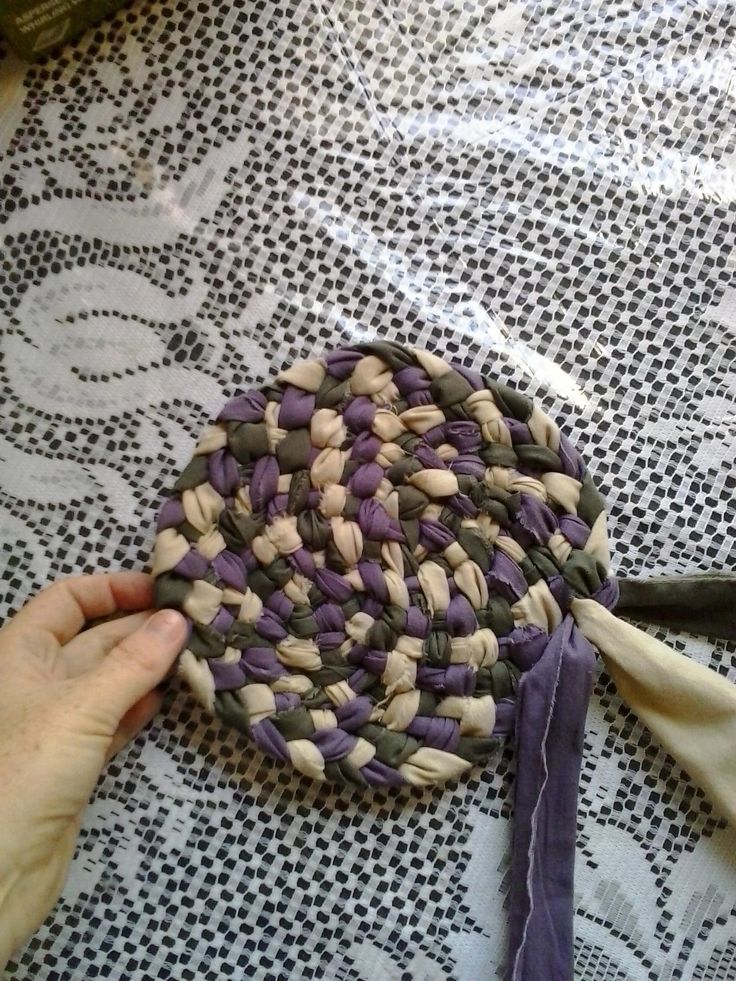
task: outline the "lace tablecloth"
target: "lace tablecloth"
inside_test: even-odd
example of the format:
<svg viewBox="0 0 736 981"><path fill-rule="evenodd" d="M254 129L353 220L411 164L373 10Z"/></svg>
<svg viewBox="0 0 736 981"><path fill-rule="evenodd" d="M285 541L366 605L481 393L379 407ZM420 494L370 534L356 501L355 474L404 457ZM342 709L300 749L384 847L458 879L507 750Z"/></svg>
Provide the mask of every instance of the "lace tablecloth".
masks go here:
<svg viewBox="0 0 736 981"><path fill-rule="evenodd" d="M2 401L3 607L9 611L46 582L70 573L147 564L161 490L182 467L204 422L237 388L262 382L288 361L356 340L383 337L434 349L468 366L494 371L538 398L579 444L609 502L615 568L626 574L734 567L736 294L733 265L736 170L734 7L726 2L601 0L326 3L174 0L133 4L57 56L27 67L9 55L0 64ZM9 969L11 979L329 979L373 981L497 978L503 973L513 759L510 751L457 787L404 798L316 787L276 766L199 712L186 692L174 685L163 715L108 767L86 816L78 854L57 910ZM735 835L627 710L602 672L590 707L579 811L575 931L579 981L725 981L736 976ZM735 680L734 648L683 635L669 641Z"/></svg>

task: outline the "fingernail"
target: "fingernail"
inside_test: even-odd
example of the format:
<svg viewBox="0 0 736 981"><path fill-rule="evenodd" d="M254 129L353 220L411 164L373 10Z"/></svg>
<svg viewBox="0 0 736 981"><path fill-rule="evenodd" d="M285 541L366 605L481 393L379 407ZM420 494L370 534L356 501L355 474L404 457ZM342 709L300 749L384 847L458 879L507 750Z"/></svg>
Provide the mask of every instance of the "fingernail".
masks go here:
<svg viewBox="0 0 736 981"><path fill-rule="evenodd" d="M183 638L185 621L183 616L179 613L173 610L161 610L152 616L145 624L144 629L167 641L174 641Z"/></svg>

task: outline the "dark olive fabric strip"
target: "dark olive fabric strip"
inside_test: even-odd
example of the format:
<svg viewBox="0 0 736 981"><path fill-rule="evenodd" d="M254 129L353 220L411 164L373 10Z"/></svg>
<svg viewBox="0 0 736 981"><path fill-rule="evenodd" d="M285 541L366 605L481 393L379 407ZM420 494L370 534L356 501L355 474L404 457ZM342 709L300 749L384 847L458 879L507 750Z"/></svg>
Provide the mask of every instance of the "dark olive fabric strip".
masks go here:
<svg viewBox="0 0 736 981"><path fill-rule="evenodd" d="M644 580L619 579L620 600L615 612L619 616L714 638L736 640L736 573L721 572L669 577L656 577Z"/></svg>

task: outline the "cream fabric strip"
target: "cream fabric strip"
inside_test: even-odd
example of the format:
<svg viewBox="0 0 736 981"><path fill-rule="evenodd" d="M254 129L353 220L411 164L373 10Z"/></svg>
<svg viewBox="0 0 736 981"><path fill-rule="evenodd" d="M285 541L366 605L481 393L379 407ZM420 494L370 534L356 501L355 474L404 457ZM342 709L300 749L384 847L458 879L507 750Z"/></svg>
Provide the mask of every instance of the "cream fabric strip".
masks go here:
<svg viewBox="0 0 736 981"><path fill-rule="evenodd" d="M715 672L678 653L635 627L620 620L594 600L576 599L572 604L573 615L582 633L600 652L621 696L664 747L702 788L724 817L736 821L736 687Z"/></svg>

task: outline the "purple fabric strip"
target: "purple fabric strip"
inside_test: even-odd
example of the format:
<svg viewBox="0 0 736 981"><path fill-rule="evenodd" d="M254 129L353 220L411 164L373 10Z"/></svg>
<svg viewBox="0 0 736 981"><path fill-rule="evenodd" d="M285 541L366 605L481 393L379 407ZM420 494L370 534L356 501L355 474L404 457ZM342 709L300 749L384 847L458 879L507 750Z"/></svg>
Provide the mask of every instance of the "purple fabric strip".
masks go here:
<svg viewBox="0 0 736 981"><path fill-rule="evenodd" d="M287 562L300 573L313 581L315 577L317 567L312 553L303 546L287 557Z"/></svg>
<svg viewBox="0 0 736 981"><path fill-rule="evenodd" d="M460 726L455 720L438 716L434 717L416 716L407 728L407 734L420 739L429 747L448 752L454 752L460 739Z"/></svg>
<svg viewBox="0 0 736 981"><path fill-rule="evenodd" d="M321 631L316 634L314 638L315 643L321 652L334 650L339 647L346 639L346 635L344 631Z"/></svg>
<svg viewBox="0 0 736 981"><path fill-rule="evenodd" d="M549 638L545 631L534 625L528 624L519 627L515 627L509 635L498 638L499 650L499 660L510 659L523 671L527 671L536 664L544 652Z"/></svg>
<svg viewBox="0 0 736 981"><path fill-rule="evenodd" d="M348 429L355 433L371 430L377 409L375 405L368 396L359 396L354 398L345 409L343 413L343 420Z"/></svg>
<svg viewBox="0 0 736 981"><path fill-rule="evenodd" d="M208 475L210 483L218 493L225 497L236 491L240 484L240 474L236 461L228 451L223 448L210 454L208 458Z"/></svg>
<svg viewBox="0 0 736 981"><path fill-rule="evenodd" d="M343 730L348 731L359 728L368 723L373 710L373 700L367 696L360 696L344 704L335 708L334 712L340 726Z"/></svg>
<svg viewBox="0 0 736 981"><path fill-rule="evenodd" d="M528 585L521 569L516 562L500 549L496 549L493 555L493 559L485 578L490 590L498 594L512 604L517 602L528 590Z"/></svg>
<svg viewBox="0 0 736 981"><path fill-rule="evenodd" d="M176 527L186 520L184 509L180 498L172 497L167 500L162 507L159 513L156 528L158 532L167 528Z"/></svg>
<svg viewBox="0 0 736 981"><path fill-rule="evenodd" d="M439 521L431 520L419 520L419 541L422 546L430 551L442 551L450 546L456 539L450 530Z"/></svg>
<svg viewBox="0 0 736 981"><path fill-rule="evenodd" d="M314 582L317 586L329 599L341 604L348 601L353 596L353 590L349 583L338 573L332 570L325 568L321 568L316 571Z"/></svg>
<svg viewBox="0 0 736 981"><path fill-rule="evenodd" d="M428 636L430 625L430 618L426 615L416 606L410 606L407 612L406 631L407 635L424 639Z"/></svg>
<svg viewBox="0 0 736 981"><path fill-rule="evenodd" d="M475 689L476 673L468 665L460 664L451 664L446 668L445 675L445 687L447 694L454 695L458 695L468 697L472 695Z"/></svg>
<svg viewBox="0 0 736 981"><path fill-rule="evenodd" d="M276 694L274 699L276 711L281 712L299 707L302 700L299 694L287 692Z"/></svg>
<svg viewBox="0 0 736 981"><path fill-rule="evenodd" d="M374 619L380 618L384 609L383 603L373 597L363 593L361 601L361 612L363 612Z"/></svg>
<svg viewBox="0 0 736 981"><path fill-rule="evenodd" d="M574 548L583 548L590 534L590 529L580 518L570 515L563 515L559 521L559 529L564 536Z"/></svg>
<svg viewBox="0 0 736 981"><path fill-rule="evenodd" d="M351 454L351 459L361 462L369 462L375 459L382 445L382 441L379 437L368 431L358 433L353 443Z"/></svg>
<svg viewBox="0 0 736 981"><path fill-rule="evenodd" d="M277 643L287 637L288 633L282 621L271 611L264 607L255 624L255 629L260 636L273 643Z"/></svg>
<svg viewBox="0 0 736 981"><path fill-rule="evenodd" d="M456 363L452 364L453 369L464 377L476 391L482 391L485 387L485 383L482 377L479 373L465 367Z"/></svg>
<svg viewBox="0 0 736 981"><path fill-rule="evenodd" d="M221 606L217 614L210 625L222 635L226 635L235 618L225 607Z"/></svg>
<svg viewBox="0 0 736 981"><path fill-rule="evenodd" d="M277 494L268 503L266 511L267 518L270 522L276 517L285 513L288 506L288 494Z"/></svg>
<svg viewBox="0 0 736 981"><path fill-rule="evenodd" d="M510 904L510 951L507 981L573 981L573 884L579 780L587 707L591 692L596 655L594 649L578 629L570 613L554 633L538 662L522 676L516 706L516 773L514 799L514 831ZM618 585L612 578L605 581L593 598L608 609L614 609L618 600ZM496 732L513 721L505 710L502 717L497 710Z"/></svg>
<svg viewBox="0 0 736 981"><path fill-rule="evenodd" d="M286 742L276 728L269 720L265 719L251 727L250 732L255 743L266 755L286 763L289 758Z"/></svg>
<svg viewBox="0 0 736 981"><path fill-rule="evenodd" d="M376 491L384 476L384 470L380 465L374 462L369 462L363 464L358 468L350 479L348 485L349 491L355 496L359 498L372 498Z"/></svg>
<svg viewBox="0 0 736 981"><path fill-rule="evenodd" d="M495 736L508 736L514 729L516 713L516 704L515 700L509 698L505 698L496 703L496 713L494 729L492 734Z"/></svg>
<svg viewBox="0 0 736 981"><path fill-rule="evenodd" d="M255 463L250 483L250 490L251 502L255 511L262 511L276 495L280 473L277 459L272 454L258 458Z"/></svg>
<svg viewBox="0 0 736 981"><path fill-rule="evenodd" d="M287 669L281 665L276 656L274 649L269 647L253 647L244 650L240 662L241 667L246 673L250 681L261 683L270 683L287 674Z"/></svg>
<svg viewBox="0 0 736 981"><path fill-rule="evenodd" d="M434 404L431 394L428 390L416 390L408 393L405 398L409 406L413 408L420 406L428 406Z"/></svg>
<svg viewBox="0 0 736 981"><path fill-rule="evenodd" d="M358 563L358 569L364 584L366 592L372 597L383 603L387 603L389 599L389 594L385 579L380 564L377 562L366 560L360 560ZM370 616L380 615L370 612Z"/></svg>
<svg viewBox="0 0 736 981"><path fill-rule="evenodd" d="M446 612L446 620L447 630L451 637L462 636L467 636L475 632L478 627L478 623L475 611L472 605L464 595L458 593L451 600Z"/></svg>
<svg viewBox="0 0 736 981"><path fill-rule="evenodd" d="M516 710L516 771L514 798L514 822L509 923L511 943L507 981L573 981L573 883L578 789L587 704L591 693L596 652L578 629L570 614L552 635L542 657L521 679Z"/></svg>
<svg viewBox="0 0 736 981"><path fill-rule="evenodd" d="M388 513L379 501L371 499L362 500L358 510L358 522L365 537L371 540L383 541L388 533L391 522Z"/></svg>
<svg viewBox="0 0 736 981"><path fill-rule="evenodd" d="M338 728L333 729L319 730L313 735L312 740L326 761L330 762L341 758L349 754L354 748L358 738Z"/></svg>
<svg viewBox="0 0 736 981"><path fill-rule="evenodd" d="M390 519L388 529L385 538L389 541L394 541L402 543L405 541L405 537L398 520L394 519Z"/></svg>
<svg viewBox="0 0 736 981"><path fill-rule="evenodd" d="M345 626L345 615L342 609L338 604L325 602L316 608L312 614L319 631L336 631L343 630Z"/></svg>
<svg viewBox="0 0 736 981"><path fill-rule="evenodd" d="M436 453L431 446L425 443L420 443L415 448L412 455L421 463L423 467L431 469L447 470L447 466L444 462Z"/></svg>
<svg viewBox="0 0 736 981"><path fill-rule="evenodd" d="M416 687L423 690L441 694L444 690L445 672L443 668L433 668L420 663L417 669Z"/></svg>
<svg viewBox="0 0 736 981"><path fill-rule="evenodd" d="M288 620L293 612L294 606L293 602L284 594L283 590L276 590L265 603L266 607L276 614L279 619L283 621Z"/></svg>
<svg viewBox="0 0 736 981"><path fill-rule="evenodd" d="M482 480L485 474L486 466L479 458L472 454L466 453L461 453L449 462L450 469L455 473L473 476L478 480Z"/></svg>
<svg viewBox="0 0 736 981"><path fill-rule="evenodd" d="M509 431L513 445L522 444L533 444L535 441L528 426L518 420L504 416L504 422Z"/></svg>
<svg viewBox="0 0 736 981"><path fill-rule="evenodd" d="M212 568L220 581L225 585L241 592L245 590L246 584L245 568L242 559L232 552L225 550L217 555L211 562Z"/></svg>
<svg viewBox="0 0 736 981"><path fill-rule="evenodd" d="M362 664L363 660L369 653L369 648L361 644L354 644L347 655L345 660L350 664L358 666Z"/></svg>
<svg viewBox="0 0 736 981"><path fill-rule="evenodd" d="M198 551L191 549L183 559L174 567L173 571L179 575L191 580L203 578L207 571L208 567L208 562Z"/></svg>
<svg viewBox="0 0 736 981"><path fill-rule="evenodd" d="M327 372L333 377L343 380L351 375L357 363L363 358L363 354L357 351L349 349L339 349L332 352L326 356L325 361L327 368Z"/></svg>
<svg viewBox="0 0 736 981"><path fill-rule="evenodd" d="M279 410L279 427L289 430L309 426L311 418L315 410L315 396L289 384L284 391Z"/></svg>
<svg viewBox="0 0 736 981"><path fill-rule="evenodd" d="M363 690L373 684L374 680L371 674L360 668L347 678L347 683L352 689L359 694L362 694Z"/></svg>
<svg viewBox="0 0 736 981"><path fill-rule="evenodd" d="M359 663L364 670L373 674L377 677L381 676L385 670L387 661L387 653L370 649L366 649Z"/></svg>
<svg viewBox="0 0 736 981"><path fill-rule="evenodd" d="M371 786L386 787L391 786L396 787L404 785L405 781L398 771L374 758L360 770L362 774Z"/></svg>
<svg viewBox="0 0 736 981"><path fill-rule="evenodd" d="M568 610L572 599L572 591L561 575L557 575L548 580L548 584L550 591L563 612Z"/></svg>
<svg viewBox="0 0 736 981"><path fill-rule="evenodd" d="M584 464L581 455L573 445L565 434L561 432L560 439L559 457L561 461L564 473L578 480L582 480L584 475Z"/></svg>
<svg viewBox="0 0 736 981"><path fill-rule="evenodd" d="M255 391L247 391L229 401L223 408L218 417L218 421L236 421L252 423L260 422L263 418L267 400L261 392Z"/></svg>
<svg viewBox="0 0 736 981"><path fill-rule="evenodd" d="M522 493L520 495L521 505L517 513L515 523L516 537L520 544L526 544L522 540L521 530L527 533L537 544L546 544L549 539L558 529L558 519L554 512L545 504L533 495Z"/></svg>
<svg viewBox="0 0 736 981"><path fill-rule="evenodd" d="M463 518L475 518L479 513L479 509L467 495L458 493L451 496L446 501L447 507Z"/></svg>
<svg viewBox="0 0 736 981"><path fill-rule="evenodd" d="M482 438L479 426L473 422L454 421L444 426L444 441L450 443L462 454L469 454L478 451L482 444Z"/></svg>
<svg viewBox="0 0 736 981"><path fill-rule="evenodd" d="M402 396L406 396L418 391L428 390L430 385L430 381L423 370L419 367L410 366L402 369L395 374L393 380Z"/></svg>
<svg viewBox="0 0 736 981"><path fill-rule="evenodd" d="M214 659L208 659L208 664L213 676L215 688L218 691L237 690L243 686L245 682L245 674L240 662L231 663L227 663Z"/></svg>
<svg viewBox="0 0 736 981"><path fill-rule="evenodd" d="M417 669L416 688L438 694L469 696L473 693L475 686L475 674L469 666L461 664L452 664L445 668L432 668L420 663Z"/></svg>
<svg viewBox="0 0 736 981"><path fill-rule="evenodd" d="M258 562L249 546L245 547L239 554L243 562L246 572L254 572L258 567Z"/></svg>

